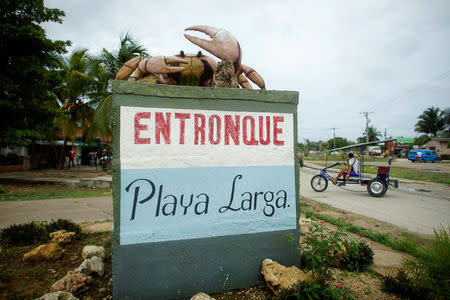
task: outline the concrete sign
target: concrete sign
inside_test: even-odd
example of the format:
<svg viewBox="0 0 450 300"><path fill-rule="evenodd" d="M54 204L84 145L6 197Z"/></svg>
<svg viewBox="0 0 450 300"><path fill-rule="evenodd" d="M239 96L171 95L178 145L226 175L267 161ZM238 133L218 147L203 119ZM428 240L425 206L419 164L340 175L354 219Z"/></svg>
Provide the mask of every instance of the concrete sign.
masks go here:
<svg viewBox="0 0 450 300"><path fill-rule="evenodd" d="M132 244L251 233L278 230L296 229L294 166L293 114L218 111L133 107L122 106L120 111L121 125L120 135L121 171L121 222L120 244Z"/></svg>
<svg viewBox="0 0 450 300"><path fill-rule="evenodd" d="M297 233L298 170L295 157L296 137L296 108L298 95L293 92L270 92L148 85L114 81L113 89L116 119L115 141L119 140L114 149L114 240L113 251L114 293L117 298L149 299L188 298L199 291L216 292L258 284L260 264L264 258L284 259L292 264L299 263L298 258L279 236L280 232ZM225 249L224 243L234 243L232 252ZM132 282L125 283L117 279L133 276ZM172 280L187 271L192 273L188 277ZM196 253L210 258L199 262ZM147 271L150 267L155 276L150 279ZM163 268L173 268L171 275ZM141 290L137 291L137 284L141 285ZM185 262L193 259L198 262Z"/></svg>

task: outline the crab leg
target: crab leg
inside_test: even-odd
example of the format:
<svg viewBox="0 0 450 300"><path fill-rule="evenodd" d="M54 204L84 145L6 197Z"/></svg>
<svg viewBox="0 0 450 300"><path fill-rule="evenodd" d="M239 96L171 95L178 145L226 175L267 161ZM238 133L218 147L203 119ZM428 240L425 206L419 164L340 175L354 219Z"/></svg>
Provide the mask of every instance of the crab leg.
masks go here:
<svg viewBox="0 0 450 300"><path fill-rule="evenodd" d="M184 70L184 67L174 66L169 65L174 64L187 63L187 61L181 58L174 56L157 56L149 58L136 57L128 61L119 71L116 76L116 79L119 80L123 79L130 75L130 81L136 81L144 76L148 74L164 74L180 72Z"/></svg>
<svg viewBox="0 0 450 300"><path fill-rule="evenodd" d="M244 73L247 78L248 78L258 86L261 90L265 90L265 83L262 77L252 68L245 65L241 65L241 69ZM239 77L239 82L242 75L241 73ZM242 85L240 85L244 88L247 88ZM247 84L249 84L248 81Z"/></svg>
<svg viewBox="0 0 450 300"><path fill-rule="evenodd" d="M188 40L209 52L217 57L221 59L227 58L231 60L237 70L241 64L242 54L240 46L238 42L234 36L226 30L204 25L199 25L186 28L185 31L191 30L200 32L204 33L209 36L212 40L207 40L196 37L187 34L183 34Z"/></svg>

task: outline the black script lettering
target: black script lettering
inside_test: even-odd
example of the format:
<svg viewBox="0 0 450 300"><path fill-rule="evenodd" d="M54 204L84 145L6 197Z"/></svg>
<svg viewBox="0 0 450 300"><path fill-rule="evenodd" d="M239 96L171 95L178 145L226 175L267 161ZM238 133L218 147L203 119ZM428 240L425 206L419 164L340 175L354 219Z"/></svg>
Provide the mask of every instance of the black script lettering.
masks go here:
<svg viewBox="0 0 450 300"><path fill-rule="evenodd" d="M254 195L255 196L254 201L254 210L256 210L257 206L257 201L258 195L263 195L263 192L255 192Z"/></svg>
<svg viewBox="0 0 450 300"><path fill-rule="evenodd" d="M209 202L209 196L203 192L196 197L197 199L201 196L203 195L205 197L205 201L201 201L196 204L195 207L195 213L196 215L207 214L208 210ZM199 207L202 204L204 204L204 208L202 212L201 210L200 212Z"/></svg>
<svg viewBox="0 0 450 300"><path fill-rule="evenodd" d="M142 204L149 200L154 196L155 192L155 186L153 182L147 179L144 179L140 178L142 179L137 179L130 183L125 189L128 193L133 184L138 181L143 181L149 183L151 186L151 191L150 195L143 199L139 201L138 201L139 195L140 187L138 184L135 188L133 204L132 212L130 221L134 219L136 210L137 202L141 203Z"/></svg>
<svg viewBox="0 0 450 300"><path fill-rule="evenodd" d="M170 198L174 199L173 200L173 202L166 203L164 206L163 204L162 211L165 216L171 215L174 216L176 212L177 200L177 198L173 195L168 195L163 198L163 199ZM173 207L171 212L166 212L166 208L169 206Z"/></svg>
<svg viewBox="0 0 450 300"><path fill-rule="evenodd" d="M285 190L281 190L276 193L277 197L279 193L282 193L283 195L277 198L276 201L276 207L279 208L286 208L287 200L287 192ZM280 202L278 201L283 200Z"/></svg>
<svg viewBox="0 0 450 300"><path fill-rule="evenodd" d="M274 197L274 196L273 192L269 191L265 193L264 194L264 199L266 203L266 205L263 210L264 215L268 216L269 217L273 216L275 210L274 206L269 202L273 201ZM268 209L267 211L265 210Z"/></svg>
<svg viewBox="0 0 450 300"><path fill-rule="evenodd" d="M193 200L193 196L191 193L190 200L190 201L188 205L186 206L183 205L183 203L184 195L181 195L180 203L180 207L181 205L184 209L183 215L186 215L187 214L187 210L192 204Z"/></svg>
<svg viewBox="0 0 450 300"><path fill-rule="evenodd" d="M238 174L240 175L236 175L234 179L233 179L231 195L230 196L230 201L228 205L229 206L222 206L219 210L220 213L223 213L229 210L236 211L240 210L240 208L232 208L231 205L233 204L234 198L235 187L236 183L236 179L242 179L242 175Z"/></svg>
<svg viewBox="0 0 450 300"><path fill-rule="evenodd" d="M249 192L245 192L241 194L241 196L245 196L243 195L248 194L248 199L246 199L242 200L241 205L241 209L244 210L251 210L252 206L252 194ZM244 204L247 204L247 207L244 207Z"/></svg>

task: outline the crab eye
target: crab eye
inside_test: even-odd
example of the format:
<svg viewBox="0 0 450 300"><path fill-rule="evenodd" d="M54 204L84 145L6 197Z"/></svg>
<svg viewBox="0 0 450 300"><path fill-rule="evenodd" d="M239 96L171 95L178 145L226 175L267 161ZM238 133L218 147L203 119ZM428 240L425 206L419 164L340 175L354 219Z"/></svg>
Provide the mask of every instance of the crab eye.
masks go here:
<svg viewBox="0 0 450 300"><path fill-rule="evenodd" d="M183 57L185 57L185 54L183 50L180 51L180 56Z"/></svg>
<svg viewBox="0 0 450 300"><path fill-rule="evenodd" d="M197 57L201 57L202 56L202 52L200 51L198 51L197 56Z"/></svg>

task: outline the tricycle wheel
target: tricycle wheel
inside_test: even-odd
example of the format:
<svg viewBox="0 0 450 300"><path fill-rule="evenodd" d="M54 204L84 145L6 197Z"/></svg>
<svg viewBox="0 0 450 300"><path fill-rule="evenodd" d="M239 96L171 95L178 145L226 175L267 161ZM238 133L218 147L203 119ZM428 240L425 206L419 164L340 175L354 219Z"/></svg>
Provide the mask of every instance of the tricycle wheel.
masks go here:
<svg viewBox="0 0 450 300"><path fill-rule="evenodd" d="M383 197L386 192L388 188L386 183L382 180L377 178L374 178L368 183L367 188L369 194L374 197Z"/></svg>
<svg viewBox="0 0 450 300"><path fill-rule="evenodd" d="M311 180L311 187L317 192L322 192L326 190L328 185L328 181L324 176L320 175L315 175Z"/></svg>

